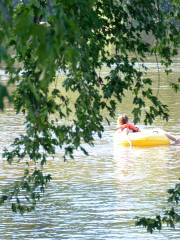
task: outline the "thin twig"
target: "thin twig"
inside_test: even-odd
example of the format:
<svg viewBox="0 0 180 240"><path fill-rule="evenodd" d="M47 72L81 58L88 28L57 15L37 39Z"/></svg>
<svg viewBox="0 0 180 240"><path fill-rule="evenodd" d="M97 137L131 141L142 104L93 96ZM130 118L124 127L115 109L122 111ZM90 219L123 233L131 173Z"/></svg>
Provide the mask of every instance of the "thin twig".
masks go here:
<svg viewBox="0 0 180 240"><path fill-rule="evenodd" d="M155 57L157 65L158 73L158 83L156 96L160 95L159 94L160 86L160 71L158 59L156 52L155 53Z"/></svg>

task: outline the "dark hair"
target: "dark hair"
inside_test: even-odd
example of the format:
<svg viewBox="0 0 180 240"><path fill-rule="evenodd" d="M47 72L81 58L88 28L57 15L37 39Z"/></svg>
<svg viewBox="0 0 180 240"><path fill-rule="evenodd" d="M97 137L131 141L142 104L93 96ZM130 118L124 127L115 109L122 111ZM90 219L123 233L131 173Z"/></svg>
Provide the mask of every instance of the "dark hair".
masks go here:
<svg viewBox="0 0 180 240"><path fill-rule="evenodd" d="M126 124L128 122L128 118L127 115L124 114L120 116L119 115L117 123L120 124Z"/></svg>

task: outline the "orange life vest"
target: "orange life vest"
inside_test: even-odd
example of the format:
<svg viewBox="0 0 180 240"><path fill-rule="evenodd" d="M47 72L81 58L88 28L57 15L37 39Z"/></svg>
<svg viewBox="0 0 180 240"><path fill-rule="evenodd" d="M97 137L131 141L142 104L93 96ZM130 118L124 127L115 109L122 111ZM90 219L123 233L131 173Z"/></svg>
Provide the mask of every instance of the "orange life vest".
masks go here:
<svg viewBox="0 0 180 240"><path fill-rule="evenodd" d="M127 128L128 129L133 131L134 132L140 132L139 128L137 128L134 124L128 123L124 124L123 124L119 126L119 129L123 130L122 131Z"/></svg>

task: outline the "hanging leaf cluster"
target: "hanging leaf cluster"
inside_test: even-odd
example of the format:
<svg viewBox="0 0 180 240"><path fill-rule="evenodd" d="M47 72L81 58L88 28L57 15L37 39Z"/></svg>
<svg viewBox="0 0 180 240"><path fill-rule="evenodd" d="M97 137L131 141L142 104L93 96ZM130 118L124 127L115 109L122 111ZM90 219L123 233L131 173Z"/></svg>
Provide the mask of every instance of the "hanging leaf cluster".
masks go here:
<svg viewBox="0 0 180 240"><path fill-rule="evenodd" d="M166 1L158 0L147 1L143 0L46 0L0 0L0 63L5 69L9 77L7 88L14 87L10 97L6 87L0 85L0 109L4 108L4 98L10 98L16 112L24 114L26 131L13 142L11 151L5 150L4 156L11 164L15 161L25 161L29 170L29 165L34 164L34 170L25 171L25 175L15 187L16 191L7 191L0 202L11 201L13 211L27 211L25 202L33 207L40 195L35 193L42 190L50 178L43 174L42 166L46 163L47 156L55 153L56 146L65 149L65 156L73 157L73 150L80 148L86 154L86 150L80 146L81 142L93 145L94 136L96 132L100 138L103 131L103 118L102 111L107 110L110 117L114 117L117 103L122 101L128 89L132 92L134 108L132 111L135 122L139 121L143 112L146 123L151 123L158 116L168 120L168 107L157 98L152 89L152 80L145 75L146 68L137 69L136 63L145 61L146 56L157 55L161 63L167 68L172 62L172 58L176 55L179 42L178 20L179 16L179 6L177 0ZM99 74L104 66L110 70L104 78ZM179 90L179 81L172 83L174 89ZM63 77L58 77L59 73L63 73ZM145 106L149 101L149 109ZM73 92L75 98L70 97ZM40 169L37 173L37 164ZM28 197L22 199L23 195Z"/></svg>

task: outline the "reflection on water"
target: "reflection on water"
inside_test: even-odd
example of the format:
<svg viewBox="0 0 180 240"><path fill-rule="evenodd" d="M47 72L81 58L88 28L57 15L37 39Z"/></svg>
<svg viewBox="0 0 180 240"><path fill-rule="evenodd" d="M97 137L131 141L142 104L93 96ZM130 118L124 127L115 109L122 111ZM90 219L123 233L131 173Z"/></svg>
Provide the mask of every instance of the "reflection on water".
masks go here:
<svg viewBox="0 0 180 240"><path fill-rule="evenodd" d="M46 169L47 172L52 173L53 180L49 185L44 197L41 202L37 207L36 211L22 216L13 214L7 205L0 207L1 218L0 219L0 239L53 239L94 240L116 239L158 240L179 239L180 231L180 225L174 230L167 228L161 232L157 232L152 235L148 233L143 229L134 226L134 217L147 215L151 216L159 213L165 208L167 195L166 190L174 185L179 177L180 169L180 146L171 146L148 148L114 148L113 141L112 142L115 125L115 120L111 126L105 126L105 131L101 140L97 139L94 148L87 147L90 154L87 158L80 152L76 152L74 161L63 162L62 157L62 153L59 149L54 159L50 159ZM4 147L11 143L13 138L24 131L22 116L16 116L10 109L5 113L0 113L0 125L1 129L0 142L0 151L2 152ZM176 135L180 130L180 117L177 111L180 106L180 101L176 99L176 106L174 106L173 96L165 86L161 92L163 98L167 100L171 110L171 117L169 123L164 123L164 128ZM1 188L22 174L22 166L10 166L0 158L0 186ZM130 110L130 103L127 101L121 105L121 111L125 111L128 107ZM159 119L155 124L156 127L161 127L162 122Z"/></svg>

